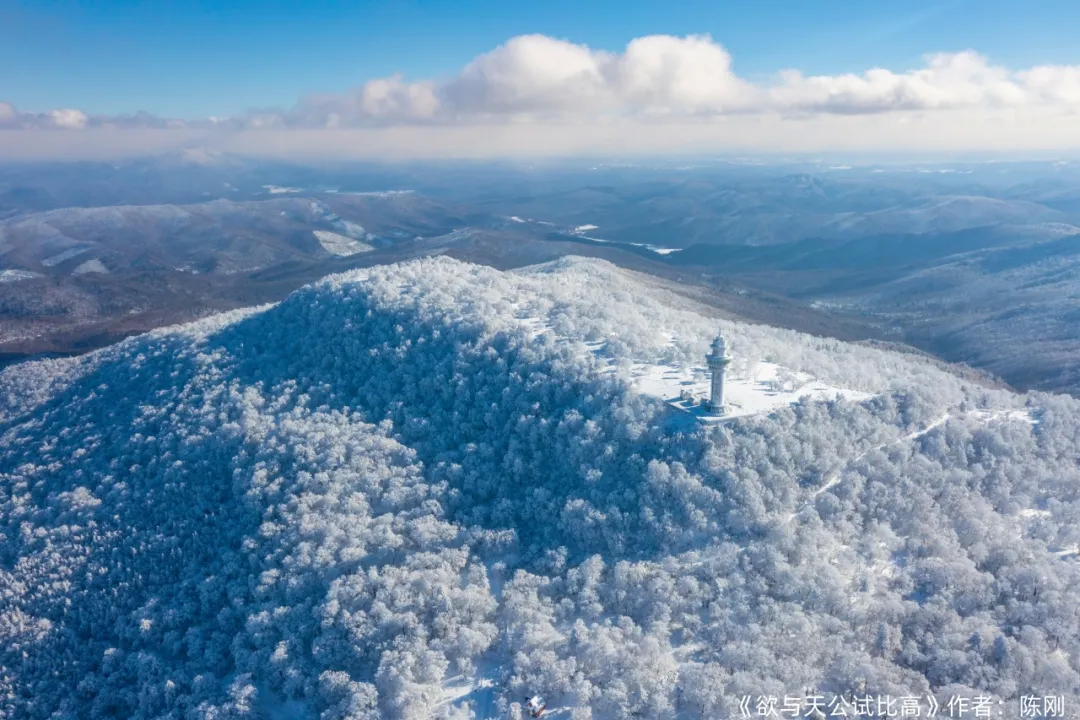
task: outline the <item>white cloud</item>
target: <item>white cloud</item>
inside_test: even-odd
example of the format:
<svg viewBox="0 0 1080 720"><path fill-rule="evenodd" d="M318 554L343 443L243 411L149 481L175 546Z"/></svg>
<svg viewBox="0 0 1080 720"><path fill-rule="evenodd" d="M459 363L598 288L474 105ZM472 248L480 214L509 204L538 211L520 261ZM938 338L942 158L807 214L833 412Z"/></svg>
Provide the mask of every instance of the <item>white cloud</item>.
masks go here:
<svg viewBox="0 0 1080 720"><path fill-rule="evenodd" d="M744 111L761 103L763 94L758 89L735 75L731 68L731 57L724 49L706 36L675 37L669 36L650 36L633 40L616 64L616 89L624 109L655 114L715 114Z"/></svg>
<svg viewBox="0 0 1080 720"><path fill-rule="evenodd" d="M1002 68L989 65L985 58L971 51L951 54L938 54L931 57L926 68L900 74L882 69L872 69L861 75L818 76L806 77L796 71L787 71L781 74L781 82L769 89L770 104L778 110L792 110L839 113L873 113L906 110L933 110L975 107L1002 107L1027 105L1036 99L1019 77Z"/></svg>
<svg viewBox="0 0 1080 720"><path fill-rule="evenodd" d="M123 129L165 128L174 129L186 128L188 124L179 120L161 118L145 112L139 112L132 115L104 116L91 116L78 109L53 109L38 113L20 111L10 103L0 102L0 130L80 130L96 128ZM206 124L210 121L203 121L195 125Z"/></svg>
<svg viewBox="0 0 1080 720"><path fill-rule="evenodd" d="M609 56L592 51L587 47L539 35L527 35L513 38L505 44L474 59L460 73L441 88L443 104L448 113L455 116L485 114L572 112L601 110L607 105L607 88L603 70Z"/></svg>
<svg viewBox="0 0 1080 720"><path fill-rule="evenodd" d="M752 109L766 97L763 92L733 74L730 54L706 36L677 37L661 35L633 39L622 54L609 53L541 35L523 35L473 59L458 74L442 82L403 83L399 76L367 82L354 96L323 96L307 99L285 116L295 124L321 127L331 111L339 124L366 124L383 119L462 122L495 117L532 118L554 118L605 115L684 115L715 114Z"/></svg>
<svg viewBox="0 0 1080 720"><path fill-rule="evenodd" d="M337 127L424 120L433 118L439 110L439 101L435 93L435 85L431 82L404 83L399 75L368 81L355 93L340 95L327 94L306 96L292 110L277 117L281 124L289 126L338 128ZM261 122L265 125L267 120L263 116Z"/></svg>
<svg viewBox="0 0 1080 720"><path fill-rule="evenodd" d="M59 109L49 110L42 113L31 113L21 112L11 104L0 102L0 129L80 129L86 126L88 118L85 113L75 109Z"/></svg>
<svg viewBox="0 0 1080 720"><path fill-rule="evenodd" d="M390 122L468 123L503 118L517 120L643 117L648 118L712 117L748 113L794 113L851 114L974 108L1055 107L1072 113L1080 109L1080 66L1044 66L1016 72L994 65L974 51L930 55L925 67L904 72L875 68L860 74L806 76L797 70L782 70L772 82L753 84L734 73L730 54L707 36L648 36L632 40L621 53L610 53L542 35L523 35L475 58L455 75L442 81L404 82L399 76L370 81L353 95L309 97L280 118L285 126L322 127L362 126Z"/></svg>
<svg viewBox="0 0 1080 720"><path fill-rule="evenodd" d="M928 55L924 67L902 71L874 68L861 73L808 76L795 69L782 71L769 81L752 83L736 74L730 53L707 36L647 36L632 40L621 52L609 52L542 35L522 35L478 56L449 77L408 82L398 75L369 80L350 93L307 95L291 109L250 111L231 118L194 121L167 120L143 113L116 117L92 116L71 108L30 114L0 102L0 129L33 131L158 130L180 134L210 133L219 145L251 146L260 137L273 152L318 146L331 136L365 138L342 151L379 153L401 145L411 152L422 146L427 154L486 154L490 148L518 143L541 152L582 152L599 149L613 138L634 148L698 149L719 144L789 148L793 140L805 148L861 146L867 137L893 145L905 139L936 146L946 137L968 146L975 141L982 147L1026 147L1052 140L1075 147L1080 141L1070 129L1080 108L1080 66L1045 65L1019 70L1005 68L972 51ZM961 118L966 130L957 137L954 129ZM871 116L865 124L843 118Z"/></svg>
<svg viewBox="0 0 1080 720"><path fill-rule="evenodd" d="M58 110L50 110L43 114L51 124L58 128L77 129L85 127L88 119L86 114L78 110L72 109L60 109Z"/></svg>
<svg viewBox="0 0 1080 720"><path fill-rule="evenodd" d="M1030 93L1036 98L1044 103L1072 108L1080 107L1080 66L1059 66L1042 66L1018 73L1018 77Z"/></svg>

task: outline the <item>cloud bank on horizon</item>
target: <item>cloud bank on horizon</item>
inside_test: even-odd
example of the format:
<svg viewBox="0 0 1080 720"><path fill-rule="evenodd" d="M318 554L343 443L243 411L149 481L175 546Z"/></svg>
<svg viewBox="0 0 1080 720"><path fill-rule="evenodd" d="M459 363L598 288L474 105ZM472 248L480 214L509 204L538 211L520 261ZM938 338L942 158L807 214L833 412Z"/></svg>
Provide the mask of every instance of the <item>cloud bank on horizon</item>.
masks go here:
<svg viewBox="0 0 1080 720"><path fill-rule="evenodd" d="M352 151L360 156L407 150L414 155L483 155L515 150L540 154L620 147L629 138L645 151L713 148L796 149L904 146L945 148L959 141L968 148L1077 147L1080 137L1074 128L1080 112L1080 66L1045 65L1017 71L998 66L974 51L933 54L920 69L902 72L873 68L861 74L807 76L796 70L784 70L770 83L753 83L735 74L730 53L708 36L647 36L634 39L618 54L542 35L521 35L474 59L452 77L406 82L400 75L369 80L351 93L309 95L287 110L252 110L233 117L186 120L162 118L144 112L120 116L94 116L68 107L33 114L0 101L0 129L38 136L45 131L96 131L96 148L108 151L122 131L143 132L129 150L188 143L194 138L240 152L278 154ZM50 132L29 143L29 150L75 152L84 144L76 139L58 140ZM0 152L13 143L5 141L0 132ZM533 147L517 148L525 140Z"/></svg>

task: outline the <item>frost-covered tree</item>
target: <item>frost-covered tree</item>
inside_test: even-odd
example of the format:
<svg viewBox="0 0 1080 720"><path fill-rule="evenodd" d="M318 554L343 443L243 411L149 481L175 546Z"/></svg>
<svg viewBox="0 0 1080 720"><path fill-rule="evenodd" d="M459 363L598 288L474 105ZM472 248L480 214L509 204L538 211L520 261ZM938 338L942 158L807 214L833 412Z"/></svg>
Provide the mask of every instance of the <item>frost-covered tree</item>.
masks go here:
<svg viewBox="0 0 1080 720"><path fill-rule="evenodd" d="M1037 393L1026 397L980 386L922 358L759 326L720 322L747 370L759 359L830 382L874 394L865 403L804 401L765 415L689 430L672 423L671 408L636 391L619 368L639 363L699 363L717 327L704 308L605 263L572 259L507 274L438 257L335 276L298 291L285 302L135 338L82 358L23 365L0 372L0 717L253 718L276 712L325 719L513 716L533 692L583 718L736 717L740 695L990 692L1015 709L1022 694L1065 695L1074 710L1080 699L1080 401Z"/></svg>

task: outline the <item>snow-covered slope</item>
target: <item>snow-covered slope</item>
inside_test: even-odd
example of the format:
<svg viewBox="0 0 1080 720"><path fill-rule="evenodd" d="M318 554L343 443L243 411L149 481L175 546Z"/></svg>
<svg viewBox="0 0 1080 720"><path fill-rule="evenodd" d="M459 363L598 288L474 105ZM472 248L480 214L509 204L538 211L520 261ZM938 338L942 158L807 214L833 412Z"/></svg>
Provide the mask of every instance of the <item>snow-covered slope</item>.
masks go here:
<svg viewBox="0 0 1080 720"><path fill-rule="evenodd" d="M607 263L573 259L508 273L438 257L329 277L279 303L141 336L81 358L20 365L0 373L0 717L255 717L327 718L520 717L524 698L541 693L557 717L739 718L742 697L850 693L937 696L990 694L1015 716L1021 694L1065 696L1067 709L1079 705L1080 491L1080 402L1051 395L1020 396L971 384L920 358L713 318L707 309ZM693 375L718 328L733 348L733 398L770 398L728 424L673 423L669 393Z"/></svg>
<svg viewBox="0 0 1080 720"><path fill-rule="evenodd" d="M95 258L86 261L77 266L72 272L72 274L99 273L108 273L108 270L100 259Z"/></svg>
<svg viewBox="0 0 1080 720"><path fill-rule="evenodd" d="M320 230L312 231L325 250L333 255L342 256L349 256L360 253L373 251L374 247L351 237L328 231Z"/></svg>
<svg viewBox="0 0 1080 720"><path fill-rule="evenodd" d="M27 280L39 277L39 274L34 272L17 269L7 269L3 270L0 270L0 283L16 282L22 280Z"/></svg>

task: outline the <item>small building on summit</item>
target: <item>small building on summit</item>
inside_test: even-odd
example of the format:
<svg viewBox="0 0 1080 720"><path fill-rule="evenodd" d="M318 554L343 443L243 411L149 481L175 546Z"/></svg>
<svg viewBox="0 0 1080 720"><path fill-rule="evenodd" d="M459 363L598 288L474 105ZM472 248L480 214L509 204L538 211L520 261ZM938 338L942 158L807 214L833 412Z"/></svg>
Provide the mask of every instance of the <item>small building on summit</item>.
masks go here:
<svg viewBox="0 0 1080 720"><path fill-rule="evenodd" d="M525 705L525 708L531 718L539 718L544 716L546 711L546 702L541 696L537 695L528 699Z"/></svg>
<svg viewBox="0 0 1080 720"><path fill-rule="evenodd" d="M726 368L732 359L728 355L725 340L719 333L712 342L711 351L706 357L706 362L711 374L711 391L709 403L709 411L720 416L725 413L724 398L724 376Z"/></svg>

